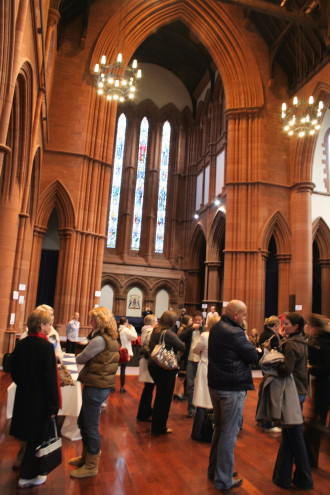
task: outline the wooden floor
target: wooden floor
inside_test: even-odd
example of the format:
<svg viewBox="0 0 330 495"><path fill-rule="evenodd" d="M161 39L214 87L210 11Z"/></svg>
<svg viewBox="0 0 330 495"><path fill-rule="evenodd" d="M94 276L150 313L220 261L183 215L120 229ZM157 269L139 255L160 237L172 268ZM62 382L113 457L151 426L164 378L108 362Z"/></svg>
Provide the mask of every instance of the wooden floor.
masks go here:
<svg viewBox="0 0 330 495"><path fill-rule="evenodd" d="M136 376L127 376L127 394L120 394L117 390L109 397L107 408L101 413L102 454L98 476L82 480L71 479L69 475L71 468L67 462L70 457L80 454L81 442L71 442L63 438L63 464L49 475L45 486L17 490L17 475L11 467L19 446L17 441L8 435L9 423L6 419L6 388L11 383L10 375L0 371L0 495L10 495L18 492L53 495L101 495L105 494L118 495L181 495L214 494L219 493L207 478L207 471L209 444L198 443L190 438L192 420L186 417L186 402L173 402L168 425L174 430L173 434L158 437L149 435L149 423L137 423L136 418L137 406L142 388ZM237 441L235 452L235 469L244 480L243 485L229 492L238 495L270 495L285 494L286 490L276 487L271 480L273 468L281 435L272 435L264 433L256 426L254 419L257 396L257 392L249 392L244 412L244 425ZM306 493L313 495L330 495L330 461L329 442L323 439L319 467L313 470L315 489ZM256 386L260 382L256 379ZM289 490L294 494L296 490Z"/></svg>

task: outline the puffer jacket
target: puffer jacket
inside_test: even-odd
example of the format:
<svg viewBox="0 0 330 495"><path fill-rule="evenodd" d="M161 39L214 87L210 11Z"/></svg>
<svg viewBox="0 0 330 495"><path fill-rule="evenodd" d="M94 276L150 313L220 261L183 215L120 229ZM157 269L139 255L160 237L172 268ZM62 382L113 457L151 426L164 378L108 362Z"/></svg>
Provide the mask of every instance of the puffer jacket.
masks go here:
<svg viewBox="0 0 330 495"><path fill-rule="evenodd" d="M223 315L220 321L213 326L210 331L208 350L208 387L218 390L235 391L253 390L254 388L250 366L250 364L256 364L258 361L258 354L253 344L249 342L242 327L227 316Z"/></svg>

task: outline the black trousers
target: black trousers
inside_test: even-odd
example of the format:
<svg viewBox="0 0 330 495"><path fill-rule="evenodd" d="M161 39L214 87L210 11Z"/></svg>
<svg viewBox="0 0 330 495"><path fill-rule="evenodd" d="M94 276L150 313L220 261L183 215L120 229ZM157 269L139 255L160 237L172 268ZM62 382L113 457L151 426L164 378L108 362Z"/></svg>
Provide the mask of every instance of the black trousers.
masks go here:
<svg viewBox="0 0 330 495"><path fill-rule="evenodd" d="M152 433L159 434L166 433L168 416L172 400L177 370L167 370L163 369L153 362L152 364L149 364L149 372L155 383L156 387L156 394L153 407L151 430Z"/></svg>
<svg viewBox="0 0 330 495"><path fill-rule="evenodd" d="M141 396L138 410L137 415L137 419L142 421L147 420L152 416L152 402L153 392L155 385L154 383L145 382L143 391L142 392Z"/></svg>
<svg viewBox="0 0 330 495"><path fill-rule="evenodd" d="M77 346L76 342L73 342L67 339L65 346L66 353L75 354L76 352L76 346Z"/></svg>
<svg viewBox="0 0 330 495"><path fill-rule="evenodd" d="M26 442L26 445L23 458L22 459L20 470L20 478L25 479L32 479L36 477L40 474L45 474L43 473L39 473L38 464L38 459L35 455L36 448L40 445L40 441L38 442Z"/></svg>
<svg viewBox="0 0 330 495"><path fill-rule="evenodd" d="M285 488L290 488L291 481L297 488L309 490L313 488L313 481L307 452L303 434L303 424L282 428L282 441L279 448L273 475L273 481L278 485ZM293 464L296 467L292 477Z"/></svg>

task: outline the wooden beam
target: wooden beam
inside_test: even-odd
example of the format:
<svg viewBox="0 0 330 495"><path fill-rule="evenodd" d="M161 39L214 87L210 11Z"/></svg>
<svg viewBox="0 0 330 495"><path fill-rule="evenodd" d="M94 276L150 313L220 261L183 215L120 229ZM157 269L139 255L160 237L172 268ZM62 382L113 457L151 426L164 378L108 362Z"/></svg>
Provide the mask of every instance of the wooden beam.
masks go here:
<svg viewBox="0 0 330 495"><path fill-rule="evenodd" d="M263 0L217 0L222 2L256 11L266 15L273 16L292 23L298 24L315 29L319 29L321 25L320 21L309 16L296 10L289 10L285 7L281 7L272 3L269 3Z"/></svg>

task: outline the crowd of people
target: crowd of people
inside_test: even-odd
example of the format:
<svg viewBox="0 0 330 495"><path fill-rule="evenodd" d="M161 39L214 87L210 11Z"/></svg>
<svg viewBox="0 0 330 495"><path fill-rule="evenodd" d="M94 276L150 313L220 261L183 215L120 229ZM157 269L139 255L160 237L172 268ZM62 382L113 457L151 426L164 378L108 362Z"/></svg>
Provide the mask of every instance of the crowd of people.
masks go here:
<svg viewBox="0 0 330 495"><path fill-rule="evenodd" d="M263 331L259 334L256 328L247 332L247 309L244 301L232 300L224 308L221 317L213 305L208 314L197 311L190 316L184 308L179 318L173 310L165 311L159 319L146 307L140 342L139 379L144 385L137 411L137 421L150 422L150 430L153 435L171 434L173 430L167 424L172 400L187 400L187 417L192 419L192 439L211 442L208 469L208 476L217 490L226 490L240 486L244 481L235 473L234 454L236 440L243 423L243 410L248 390L254 390L252 370L260 366L263 377L260 384L256 420L265 432L282 433L282 438L273 473L273 483L285 489L296 488L308 490L313 488L311 466L317 467L322 428L326 425L330 401L330 320L322 315L311 315L306 322L300 313L289 312L279 316L273 315L265 319ZM43 440L50 421L56 418L61 402L57 363L61 363L63 354L60 348L59 336L53 326L54 312L50 306L41 305L27 319L27 329L13 351L11 374L17 387L10 433L21 441L21 447L13 468L19 470L18 487L42 485L47 479L47 472L42 472L35 454L36 448ZM117 370L120 365L120 393L125 392L125 372L127 363L119 363L119 348L126 348L130 359L133 355L132 342L137 341L138 333L125 316L117 321L107 308L100 306L91 310L89 314L92 329L81 352L77 353L79 330L79 313L75 312L67 327L66 351L75 355L77 364L81 367L78 379L83 385L81 410L77 421L82 437L82 451L80 456L70 459L69 463L76 468L69 474L74 478L83 478L97 475L101 451L101 438L99 430L100 412L115 384ZM303 407L308 391L310 375L314 377L313 418L304 429ZM162 348L170 362L161 362L154 357Z"/></svg>

